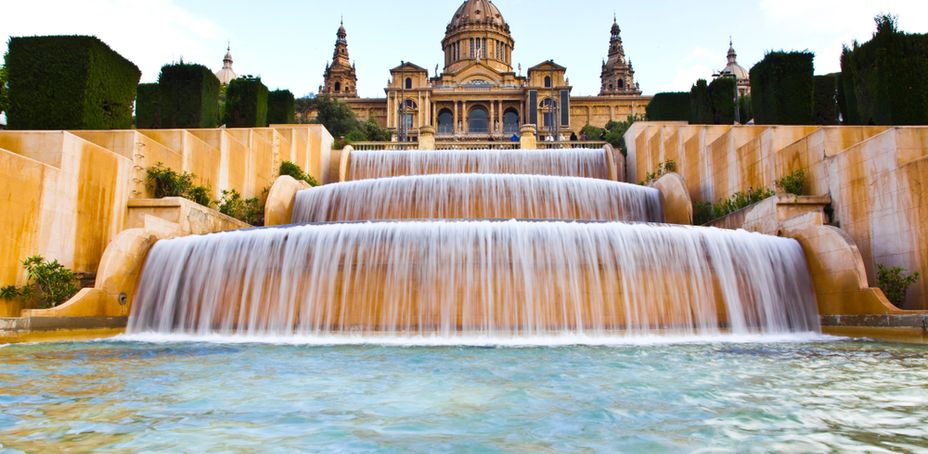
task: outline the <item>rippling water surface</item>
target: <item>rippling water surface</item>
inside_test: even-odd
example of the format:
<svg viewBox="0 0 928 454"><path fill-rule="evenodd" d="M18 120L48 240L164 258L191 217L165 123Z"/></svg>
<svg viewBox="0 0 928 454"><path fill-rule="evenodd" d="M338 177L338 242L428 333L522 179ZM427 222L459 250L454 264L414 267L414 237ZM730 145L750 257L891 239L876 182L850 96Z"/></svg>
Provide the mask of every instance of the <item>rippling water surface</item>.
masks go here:
<svg viewBox="0 0 928 454"><path fill-rule="evenodd" d="M185 342L162 343L106 342L6 346L0 349L0 450L46 451L77 450L243 451L356 451L413 452L456 451L567 452L766 451L890 450L913 451L928 449L928 353L925 347L858 342L717 343L496 348L352 345L336 346Z"/></svg>

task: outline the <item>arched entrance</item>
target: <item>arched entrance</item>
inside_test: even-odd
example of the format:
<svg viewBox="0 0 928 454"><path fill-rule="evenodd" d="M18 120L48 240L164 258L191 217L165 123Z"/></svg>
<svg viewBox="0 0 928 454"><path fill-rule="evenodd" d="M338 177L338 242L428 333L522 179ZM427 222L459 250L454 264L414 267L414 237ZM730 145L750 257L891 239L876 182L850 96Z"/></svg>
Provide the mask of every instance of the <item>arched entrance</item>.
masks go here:
<svg viewBox="0 0 928 454"><path fill-rule="evenodd" d="M440 110L438 116L438 121L437 130L438 134L454 134L454 115L450 109L445 108Z"/></svg>
<svg viewBox="0 0 928 454"><path fill-rule="evenodd" d="M471 133L489 133L489 117L487 109L482 106L477 106L470 110L468 118L468 131Z"/></svg>
<svg viewBox="0 0 928 454"><path fill-rule="evenodd" d="M520 128L519 121L519 114L514 108L510 108L505 110L503 118L503 132L507 134L511 134L518 133Z"/></svg>

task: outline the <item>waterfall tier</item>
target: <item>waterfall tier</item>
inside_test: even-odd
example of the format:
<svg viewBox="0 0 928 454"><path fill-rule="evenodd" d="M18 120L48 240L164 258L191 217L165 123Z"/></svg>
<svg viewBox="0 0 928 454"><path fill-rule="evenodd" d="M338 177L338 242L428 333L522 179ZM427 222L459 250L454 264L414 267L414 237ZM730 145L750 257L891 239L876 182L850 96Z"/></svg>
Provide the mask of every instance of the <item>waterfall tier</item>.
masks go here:
<svg viewBox="0 0 928 454"><path fill-rule="evenodd" d="M578 149L559 149L555 150L486 150L410 151L355 151L351 153L348 180L356 180L402 176L440 174L526 174L581 177L603 179L608 179L607 154L604 150Z"/></svg>
<svg viewBox="0 0 928 454"><path fill-rule="evenodd" d="M298 193L293 212L293 224L341 221L432 219L530 219L661 222L663 217L659 192L655 189L636 185L584 178L528 175L459 174L455 175L425 175L354 181L317 187Z"/></svg>
<svg viewBox="0 0 928 454"><path fill-rule="evenodd" d="M159 241L150 252L133 305L129 332L255 335L532 336L550 334L608 335L617 333L640 334L658 331L687 335L715 334L723 330L738 334L816 331L818 326L814 296L803 252L796 241L740 231L619 223L507 222L412 222L314 225L232 232Z"/></svg>

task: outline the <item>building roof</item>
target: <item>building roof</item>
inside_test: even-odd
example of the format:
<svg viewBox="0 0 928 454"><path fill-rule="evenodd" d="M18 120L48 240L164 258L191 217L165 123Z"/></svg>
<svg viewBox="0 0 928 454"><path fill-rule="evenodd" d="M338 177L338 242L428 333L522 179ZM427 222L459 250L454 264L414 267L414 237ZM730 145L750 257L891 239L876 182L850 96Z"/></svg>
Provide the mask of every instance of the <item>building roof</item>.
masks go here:
<svg viewBox="0 0 928 454"><path fill-rule="evenodd" d="M725 68L721 72L724 74L734 75L738 81L745 81L750 79L749 72L737 63L737 53L733 47L733 43L730 39L730 47L728 51L727 58L728 62Z"/></svg>
<svg viewBox="0 0 928 454"><path fill-rule="evenodd" d="M498 9L491 0L466 0L458 9L455 13L448 27L450 30L469 25L492 25L501 28L508 28L508 25Z"/></svg>
<svg viewBox="0 0 928 454"><path fill-rule="evenodd" d="M230 82L238 77L232 67L233 61L229 45L227 48L227 52L223 60L223 68L219 71L215 73L221 84L228 85Z"/></svg>

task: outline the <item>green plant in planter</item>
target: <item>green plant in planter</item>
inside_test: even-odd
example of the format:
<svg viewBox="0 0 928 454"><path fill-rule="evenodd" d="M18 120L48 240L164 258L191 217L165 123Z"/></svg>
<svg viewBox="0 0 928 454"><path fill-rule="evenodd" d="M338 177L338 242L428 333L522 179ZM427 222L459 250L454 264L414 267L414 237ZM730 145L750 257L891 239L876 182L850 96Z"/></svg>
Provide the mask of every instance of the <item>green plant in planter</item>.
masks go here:
<svg viewBox="0 0 928 454"><path fill-rule="evenodd" d="M804 170L800 169L776 181L776 187L786 193L799 196L804 195L803 189L806 183L806 173Z"/></svg>
<svg viewBox="0 0 928 454"><path fill-rule="evenodd" d="M166 167L160 162L147 170L147 183L149 190L153 193L156 198L171 197L183 197L207 207L211 205L210 190L208 187L194 185L195 175L187 172L178 173L172 169Z"/></svg>
<svg viewBox="0 0 928 454"><path fill-rule="evenodd" d="M304 181L313 187L319 186L318 181L312 176L306 173L295 163L288 161L283 161L280 166L279 173L281 176L286 175L290 176L299 181Z"/></svg>
<svg viewBox="0 0 928 454"><path fill-rule="evenodd" d="M219 211L224 214L232 217L254 226L262 226L264 223L264 214L261 201L257 198L244 199L235 189L227 191L222 191L222 196L220 200L216 202Z"/></svg>
<svg viewBox="0 0 928 454"><path fill-rule="evenodd" d="M66 301L78 292L77 277L73 272L62 265L57 260L49 261L40 256L34 256L26 259L23 264L26 270L29 283L25 288L17 290L20 297L31 299L41 308L49 308L54 307Z"/></svg>
<svg viewBox="0 0 928 454"><path fill-rule="evenodd" d="M891 303L901 308L903 306L908 288L920 279L920 274L917 272L910 274L903 268L899 267L886 267L881 264L878 267L878 286L884 293Z"/></svg>

